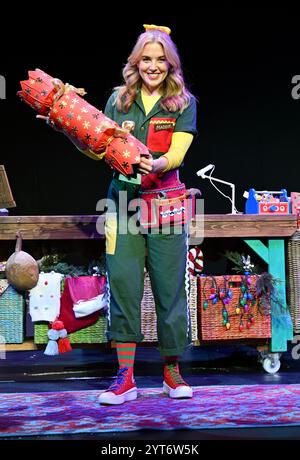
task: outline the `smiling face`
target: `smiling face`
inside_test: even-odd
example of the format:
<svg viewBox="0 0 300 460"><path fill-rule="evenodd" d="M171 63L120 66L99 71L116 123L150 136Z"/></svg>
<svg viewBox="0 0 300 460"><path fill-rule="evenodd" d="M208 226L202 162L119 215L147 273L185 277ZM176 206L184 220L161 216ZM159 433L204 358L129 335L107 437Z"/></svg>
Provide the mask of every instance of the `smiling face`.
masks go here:
<svg viewBox="0 0 300 460"><path fill-rule="evenodd" d="M141 58L137 65L140 75L143 81L142 88L148 93L154 95L159 94L159 90L163 82L167 76L169 68L169 64L165 56L164 49L160 43L155 42L153 43L149 43L144 46Z"/></svg>

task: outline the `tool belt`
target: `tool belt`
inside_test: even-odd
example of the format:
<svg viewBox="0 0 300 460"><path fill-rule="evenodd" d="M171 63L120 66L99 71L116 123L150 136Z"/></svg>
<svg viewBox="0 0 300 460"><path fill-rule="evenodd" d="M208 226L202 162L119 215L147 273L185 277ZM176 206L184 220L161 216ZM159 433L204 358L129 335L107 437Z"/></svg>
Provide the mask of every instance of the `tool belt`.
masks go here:
<svg viewBox="0 0 300 460"><path fill-rule="evenodd" d="M181 183L179 185L163 189L149 190L150 191L142 190L140 191L139 206L139 221L142 227L147 228L171 227L177 225L184 225L188 223L191 218L195 216L195 195L191 195L186 189L185 184Z"/></svg>

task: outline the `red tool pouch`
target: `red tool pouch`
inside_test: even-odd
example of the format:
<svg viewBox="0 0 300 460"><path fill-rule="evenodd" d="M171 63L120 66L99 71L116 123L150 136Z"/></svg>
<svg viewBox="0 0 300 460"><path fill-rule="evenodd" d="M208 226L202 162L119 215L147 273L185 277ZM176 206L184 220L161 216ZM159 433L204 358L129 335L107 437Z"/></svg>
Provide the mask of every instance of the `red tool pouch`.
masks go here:
<svg viewBox="0 0 300 460"><path fill-rule="evenodd" d="M188 194L184 184L182 183L176 187L140 192L139 207L139 220L142 227L147 228L157 228L162 227L187 224L194 215L195 205L195 196Z"/></svg>

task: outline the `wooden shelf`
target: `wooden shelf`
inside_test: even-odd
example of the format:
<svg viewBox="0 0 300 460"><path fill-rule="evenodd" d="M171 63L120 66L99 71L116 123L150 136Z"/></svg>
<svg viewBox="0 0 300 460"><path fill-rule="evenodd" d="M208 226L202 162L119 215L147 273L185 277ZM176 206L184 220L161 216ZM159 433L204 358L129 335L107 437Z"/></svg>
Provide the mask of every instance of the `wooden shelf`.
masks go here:
<svg viewBox="0 0 300 460"><path fill-rule="evenodd" d="M36 350L39 348L38 347L34 342L34 341L30 339L26 339L22 344L0 344L0 349L3 351L25 351Z"/></svg>
<svg viewBox="0 0 300 460"><path fill-rule="evenodd" d="M41 240L104 239L104 227L105 215L68 215L66 216L0 216L0 240L16 240L16 231L21 231L23 240ZM256 215L238 214L236 215L207 214L195 216L198 217L190 223L190 234L191 238L200 237L210 238L231 237L247 238L248 237L288 237L293 235L297 229L297 216L292 214L284 215Z"/></svg>
<svg viewBox="0 0 300 460"><path fill-rule="evenodd" d="M85 239L100 239L104 238L104 224L105 218L101 215L83 215L74 215L70 216L0 216L0 240L15 240L17 231L21 231L23 240L70 240L74 239L78 240Z"/></svg>
<svg viewBox="0 0 300 460"><path fill-rule="evenodd" d="M0 352L3 351L7 352L12 351L26 351L39 350L43 350L46 348L46 344L35 344L33 339L27 339L21 344L0 344ZM81 348L86 348L86 349L90 348L101 347L101 346L107 348L115 348L115 344L110 344L107 342L102 343L71 343L72 349Z"/></svg>
<svg viewBox="0 0 300 460"><path fill-rule="evenodd" d="M192 221L190 227L190 237L201 234L201 229L205 238L221 238L226 237L249 238L253 237L260 238L266 237L270 238L277 237L290 237L297 231L297 216L292 214L284 215L256 215L244 214L228 215L206 214L204 215L197 215L195 220Z"/></svg>

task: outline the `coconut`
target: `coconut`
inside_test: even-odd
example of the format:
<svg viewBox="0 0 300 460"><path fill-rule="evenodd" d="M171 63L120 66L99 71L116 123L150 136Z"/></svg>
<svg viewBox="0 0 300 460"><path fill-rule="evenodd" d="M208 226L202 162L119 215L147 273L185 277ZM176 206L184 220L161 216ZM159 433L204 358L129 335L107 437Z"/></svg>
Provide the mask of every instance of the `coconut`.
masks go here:
<svg viewBox="0 0 300 460"><path fill-rule="evenodd" d="M36 286L38 282L39 274L39 270L38 265L35 259L29 254L21 250L22 246L22 237L19 231L17 234L17 240L16 244L15 251L9 258L7 261L5 271L8 282L18 290L29 290Z"/></svg>

